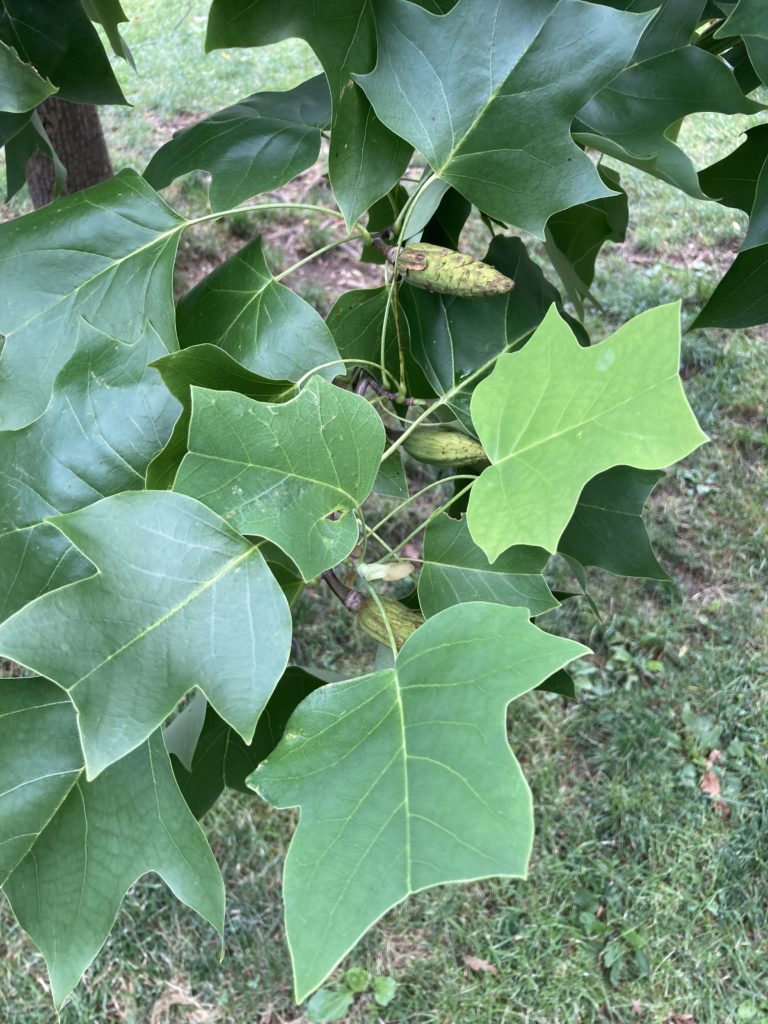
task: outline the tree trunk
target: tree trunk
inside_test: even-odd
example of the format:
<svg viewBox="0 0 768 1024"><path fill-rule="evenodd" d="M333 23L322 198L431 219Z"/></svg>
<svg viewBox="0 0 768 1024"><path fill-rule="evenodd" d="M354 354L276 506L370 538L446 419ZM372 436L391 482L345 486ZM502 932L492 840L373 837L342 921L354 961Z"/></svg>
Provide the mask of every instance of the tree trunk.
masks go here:
<svg viewBox="0 0 768 1024"><path fill-rule="evenodd" d="M53 146L67 171L67 178L63 193L70 194L100 182L112 176L113 170L96 107L91 105L71 103L53 96L46 100L38 109L38 114ZM27 178L31 197L36 209L52 201L54 192L54 169L52 160L45 154L38 151L31 156L27 165Z"/></svg>

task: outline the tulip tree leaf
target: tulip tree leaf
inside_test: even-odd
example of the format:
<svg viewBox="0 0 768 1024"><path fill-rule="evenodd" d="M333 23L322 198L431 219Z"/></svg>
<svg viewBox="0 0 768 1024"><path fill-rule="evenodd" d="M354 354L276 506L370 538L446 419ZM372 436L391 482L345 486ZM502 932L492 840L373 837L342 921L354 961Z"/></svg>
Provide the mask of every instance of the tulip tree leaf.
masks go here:
<svg viewBox="0 0 768 1024"><path fill-rule="evenodd" d="M91 779L140 745L173 711L178 701L192 688L199 688L228 723L248 741L286 663L290 648L291 624L288 606L258 547L251 545L199 502L172 492L122 493L51 521L99 568L96 574L38 598L0 625L0 650L4 655L60 684L75 705L88 775Z"/></svg>
<svg viewBox="0 0 768 1024"><path fill-rule="evenodd" d="M745 131L746 141L740 146L721 160L699 172L699 178L702 190L710 197L718 201L721 205L740 209L749 214L754 206L757 183L761 172L768 159L768 124L759 124Z"/></svg>
<svg viewBox="0 0 768 1024"><path fill-rule="evenodd" d="M224 47L269 45L293 37L304 38L314 51L327 77L333 104L329 173L334 194L349 224L392 188L405 170L413 150L385 127L375 115L366 97L350 78L352 71L367 72L377 61L373 0L334 0L332 13L314 0L261 0L256 5L250 0L214 0L210 11L206 44L208 50Z"/></svg>
<svg viewBox="0 0 768 1024"><path fill-rule="evenodd" d="M213 805L226 787L249 793L245 780L275 748L293 711L302 700L323 684L323 680L301 668L292 666L287 669L259 719L252 742L248 744L220 717L201 695L197 694L166 731L166 740L177 781L185 800L195 816L199 818ZM169 731L183 722L184 716L190 717L199 713L202 704L203 717L189 765L185 766L179 757L175 757L168 736Z"/></svg>
<svg viewBox="0 0 768 1024"><path fill-rule="evenodd" d="M329 125L331 117L330 95L325 75L319 75L286 92L268 92L255 94L180 131L154 154L144 173L145 178L156 189L164 188L180 176L194 170L205 170L211 174L210 201L214 211L233 207L254 196L281 187L316 161L320 152L321 130Z"/></svg>
<svg viewBox="0 0 768 1024"><path fill-rule="evenodd" d="M111 494L143 488L147 465L168 437L179 407L148 362L167 351L150 326L136 343L128 344L104 334L82 321L76 322L75 352L57 377L50 404L41 417L20 430L0 432L0 464L4 468L0 494L0 560L7 583L0 597L0 622L38 595L91 574L94 568L47 519L59 513L72 512Z"/></svg>
<svg viewBox="0 0 768 1024"><path fill-rule="evenodd" d="M358 540L359 531L354 512L370 493L379 467L385 436L381 420L368 401L314 376L295 398L278 405L255 402L241 395L193 389L189 452L182 461L174 486L176 490L200 499L242 533L267 538L287 553L307 580L346 558Z"/></svg>
<svg viewBox="0 0 768 1024"><path fill-rule="evenodd" d="M657 579L666 581L670 578L658 562L652 548L642 516L643 507L650 493L663 474L658 471L643 471L624 466L618 466L595 477L585 486L573 515L560 540L558 548L561 553L568 554L584 566L597 566L618 575Z"/></svg>
<svg viewBox="0 0 768 1024"><path fill-rule="evenodd" d="M200 344L171 353L154 361L152 365L160 374L167 388L182 404L182 410L167 444L147 468L147 486L151 488L170 488L182 459L186 453L191 413L191 387L197 386L219 391L233 391L261 401L276 402L288 397L296 387L292 382L267 379L249 371L218 346L208 344Z"/></svg>
<svg viewBox="0 0 768 1024"><path fill-rule="evenodd" d="M247 781L276 807L301 806L301 818L286 859L283 888L288 939L293 962L296 997L301 1000L317 987L360 937L381 915L413 892L442 883L499 875L525 877L533 834L531 794L505 736L506 705L588 650L579 644L539 631L524 609L471 602L444 610L411 635L399 652L394 667L321 688L304 701L290 719L279 746Z"/></svg>
<svg viewBox="0 0 768 1024"><path fill-rule="evenodd" d="M0 679L0 879L16 917L46 958L55 1006L59 1009L109 935L125 893L138 878L150 871L159 873L176 896L221 932L224 914L224 887L220 873L205 837L181 797L159 731L94 781L86 782L74 708L61 689L43 678Z"/></svg>
<svg viewBox="0 0 768 1024"><path fill-rule="evenodd" d="M54 85L39 75L33 66L23 61L13 48L0 40L0 112L21 113L32 110L45 99L57 91Z"/></svg>
<svg viewBox="0 0 768 1024"><path fill-rule="evenodd" d="M422 152L436 174L486 213L543 237L544 222L556 211L611 194L599 178L589 157L572 142L569 128L575 113L625 67L650 16L620 12L573 0L549 0L511 4L495 0L462 0L447 16L437 16L403 0L394 0L377 10L378 63L370 74L353 76L363 86L380 120ZM473 68L472 75L456 74L456 68Z"/></svg>
<svg viewBox="0 0 768 1024"><path fill-rule="evenodd" d="M0 430L16 430L40 416L48 405L56 376L74 352L80 320L130 345L144 335L149 321L167 351L177 348L172 299L173 266L179 235L186 222L172 211L134 171L126 171L109 180L35 212L0 225L0 274L4 283L0 295L0 331L6 338L0 357Z"/></svg>
<svg viewBox="0 0 768 1024"><path fill-rule="evenodd" d="M742 36L752 63L763 83L768 85L768 9L762 0L739 0L725 21L715 33L715 38L726 38L730 36Z"/></svg>
<svg viewBox="0 0 768 1024"><path fill-rule="evenodd" d="M521 547L508 550L491 565L471 539L465 519L454 519L442 514L430 523L425 531L423 561L418 586L419 605L425 616L430 617L448 607L470 601L483 601L527 608L533 617L558 606L542 574L549 557L548 553L537 548Z"/></svg>
<svg viewBox="0 0 768 1024"><path fill-rule="evenodd" d="M650 170L657 166L659 176L697 197L701 196L690 161L673 140L678 122L688 114L701 111L715 111L723 113L752 113L763 109L762 105L745 97L731 71L722 59L695 46L685 46L680 49L660 54L626 69L579 111L575 127L577 139L606 153Z"/></svg>
<svg viewBox="0 0 768 1024"><path fill-rule="evenodd" d="M644 31L634 55L634 62L636 63L689 44L702 15L706 0L591 0L611 7L638 12L653 11L654 15L648 26Z"/></svg>
<svg viewBox="0 0 768 1024"><path fill-rule="evenodd" d="M584 487L593 476L619 464L646 470L666 466L688 454L706 440L686 399L678 373L680 346L679 305L669 304L639 314L602 343L583 349L553 307L523 350L500 356L491 374L477 386L472 397L471 414L479 438L491 462L472 487L467 514L470 534L491 561L513 545L533 545L554 553Z"/></svg>
<svg viewBox="0 0 768 1024"><path fill-rule="evenodd" d="M697 327L717 326L729 328L746 327L768 322L768 291L765 286L768 273L768 160L766 160L757 181L754 200L747 234L735 259L692 326Z"/></svg>
<svg viewBox="0 0 768 1024"><path fill-rule="evenodd" d="M273 277L265 260L261 240L257 238L219 266L182 298L177 307L177 328L182 347L206 343L218 345L248 370L266 377L295 380L318 366L320 374L330 379L344 372L343 364L337 363L338 351L329 330L320 316L309 304Z"/></svg>
<svg viewBox="0 0 768 1024"><path fill-rule="evenodd" d="M57 0L53 12L50 0L3 0L0 4L0 40L13 47L22 59L36 68L38 72L58 87L60 99L80 103L105 104L122 104L126 103L98 34L84 10L81 0Z"/></svg>
<svg viewBox="0 0 768 1024"><path fill-rule="evenodd" d="M123 58L133 65L133 59L128 47L120 32L119 25L129 20L122 8L120 0L81 0L82 6L89 18L94 22L102 26L116 56Z"/></svg>

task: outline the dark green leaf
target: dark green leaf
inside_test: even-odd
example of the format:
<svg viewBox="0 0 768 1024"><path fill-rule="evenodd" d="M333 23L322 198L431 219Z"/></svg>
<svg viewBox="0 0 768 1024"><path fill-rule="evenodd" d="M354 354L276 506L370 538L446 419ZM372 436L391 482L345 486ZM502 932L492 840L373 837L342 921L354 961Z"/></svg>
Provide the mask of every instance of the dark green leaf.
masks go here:
<svg viewBox="0 0 768 1024"><path fill-rule="evenodd" d="M669 51L683 47L690 43L695 30L702 18L706 0L591 0L610 7L627 11L641 12L654 11L653 18L643 34L634 55L634 62L639 62Z"/></svg>
<svg viewBox="0 0 768 1024"><path fill-rule="evenodd" d="M54 85L40 76L30 64L24 62L12 47L7 45L0 40L0 111L12 113L22 113L33 109L46 98L57 91Z"/></svg>
<svg viewBox="0 0 768 1024"><path fill-rule="evenodd" d="M325 75L320 75L287 92L268 92L255 94L191 126L181 130L153 156L144 173L145 177L154 188L161 189L182 175L194 170L205 170L211 174L210 201L214 211L233 207L258 194L279 188L315 162L319 154L322 129L329 124L331 116L330 96Z"/></svg>
<svg viewBox="0 0 768 1024"><path fill-rule="evenodd" d="M456 189L449 189L442 198L438 207L430 221L425 227L422 237L422 241L458 250L461 233L471 211L471 205Z"/></svg>
<svg viewBox="0 0 768 1024"><path fill-rule="evenodd" d="M161 875L176 896L222 932L224 914L224 888L219 870L204 836L181 797L159 732L90 783L84 777L75 710L63 691L45 679L0 679L0 840L3 888L21 925L28 932L47 960L55 1006L59 1009L107 938L125 893L138 878L151 870Z"/></svg>
<svg viewBox="0 0 768 1024"><path fill-rule="evenodd" d="M757 182L761 172L768 159L768 124L761 124L746 130L746 141L723 159L699 172L699 179L702 189L706 194L723 205L740 209L749 214L754 204Z"/></svg>
<svg viewBox="0 0 768 1024"><path fill-rule="evenodd" d="M13 47L24 60L33 65L39 73L58 87L60 98L78 103L111 104L126 103L98 34L85 12L80 0L10 0L0 0L0 40Z"/></svg>
<svg viewBox="0 0 768 1024"><path fill-rule="evenodd" d="M172 287L173 266L179 235L186 222L174 213L135 172L127 171L110 180L23 217L0 225L0 332L7 336L0 357L0 427L4 430L17 430L40 416L48 405L56 376L74 353L82 321L130 346L145 335L149 322L167 351L176 348Z"/></svg>
<svg viewBox="0 0 768 1024"><path fill-rule="evenodd" d="M221 47L266 45L295 37L304 38L315 52L327 76L333 103L332 140L329 155L330 180L338 203L350 224L394 186L404 172L412 149L379 122L362 92L350 79L351 71L367 72L375 65L376 53L373 5L369 0L334 0L332 16L324 5L318 6L315 0L294 0L289 5L282 0L261 0L256 4L248 0L214 0L210 12L206 45L209 50Z"/></svg>
<svg viewBox="0 0 768 1024"><path fill-rule="evenodd" d="M383 122L423 153L436 174L488 214L542 236L545 222L556 211L609 194L590 160L571 140L569 126L575 113L626 66L649 16L622 13L572 0L545 0L539 4L512 5L493 0L465 0L441 18L402 0L394 0L377 11L378 63L371 74L356 76ZM474 69L471 75L457 73L458 68ZM559 59L550 59L554 47Z"/></svg>
<svg viewBox="0 0 768 1024"><path fill-rule="evenodd" d="M645 471L623 466L617 466L595 477L584 488L572 517L559 542L558 550L575 558L584 566L598 566L618 575L667 580L668 576L656 559L642 517L642 511L652 489L664 474L659 471Z"/></svg>
<svg viewBox="0 0 768 1024"><path fill-rule="evenodd" d="M763 83L768 85L768 8L763 0L739 0L724 23L720 26L715 34L715 38L726 38L730 36L742 36L752 63Z"/></svg>
<svg viewBox="0 0 768 1024"><path fill-rule="evenodd" d="M213 805L226 787L249 793L245 779L275 748L294 709L308 695L323 684L323 680L299 667L289 667L279 682L257 724L253 739L249 745L219 716L201 694L197 694L166 731L166 742L181 792L194 815L199 818ZM193 742L188 765L183 764L187 729L192 731ZM197 721L202 711L202 721Z"/></svg>
<svg viewBox="0 0 768 1024"><path fill-rule="evenodd" d="M287 553L307 580L346 558L358 541L359 527L354 513L373 488L386 438L381 420L367 400L314 376L295 398L278 405L255 402L241 395L193 389L189 447L173 486L178 491L199 498L242 533L267 538Z"/></svg>
<svg viewBox="0 0 768 1024"><path fill-rule="evenodd" d="M549 557L548 553L536 548L518 547L506 552L491 565L471 539L465 519L453 519L441 514L430 523L425 531L423 561L418 586L419 603L425 616L430 617L447 607L469 601L483 601L527 608L533 617L558 606L542 574Z"/></svg>
<svg viewBox="0 0 768 1024"><path fill-rule="evenodd" d="M291 624L287 603L261 553L204 506L183 495L160 491L119 494L52 521L99 569L97 574L36 599L0 626L0 650L4 655L55 681L66 690L75 705L88 774L92 778L136 748L173 712L178 701L194 686L202 690L216 709L249 742L259 717L285 667L290 648Z"/></svg>
<svg viewBox="0 0 768 1024"><path fill-rule="evenodd" d="M33 112L5 144L6 184L6 195L8 200L16 195L26 184L26 174L27 162L35 152L40 151L51 159L54 172L54 193L58 196L66 183L67 172L53 147L37 113Z"/></svg>
<svg viewBox="0 0 768 1024"><path fill-rule="evenodd" d="M503 729L508 703L587 650L579 644L543 633L529 621L526 610L477 602L447 609L429 620L404 643L393 668L324 687L306 699L291 717L279 746L248 780L276 807L301 806L301 817L286 860L283 889L296 995L300 1000L319 985L355 942L381 915L412 892L441 883L499 875L520 877L526 874L533 833L531 796Z"/></svg>
<svg viewBox="0 0 768 1024"><path fill-rule="evenodd" d="M143 488L146 467L168 436L179 407L148 362L166 351L151 327L138 341L128 345L79 321L74 353L57 377L50 404L41 417L22 430L0 432L0 463L3 467L3 484L0 490L0 561L8 583L0 598L0 621L42 593L91 574L92 567L46 519L55 514L75 511L107 495Z"/></svg>
<svg viewBox="0 0 768 1024"><path fill-rule="evenodd" d="M133 59L129 49L119 30L119 25L129 20L122 8L120 0L81 0L83 8L90 19L96 23L102 26L116 56L123 58L133 65Z"/></svg>
<svg viewBox="0 0 768 1024"><path fill-rule="evenodd" d="M519 351L499 357L491 374L474 389L471 411L475 427L492 465L484 471L472 487L467 513L470 534L492 562L511 545L534 545L554 553L586 483L594 476L615 465L626 464L643 470L667 465L691 452L706 440L687 401L678 373L680 348L679 305L671 304L641 313L600 344L582 349L556 310L552 308L530 341Z"/></svg>
<svg viewBox="0 0 768 1024"><path fill-rule="evenodd" d="M577 695L575 685L569 672L564 669L560 669L539 685L536 689L543 691L552 693L572 699L576 699Z"/></svg>
<svg viewBox="0 0 768 1024"><path fill-rule="evenodd" d="M261 239L257 238L224 262L183 297L177 308L177 328L182 347L206 343L219 346L249 371L269 378L297 380L309 371L322 366L317 372L329 379L344 372L343 364L337 363L338 353L331 334L319 314L306 302L288 288L275 280L268 267L264 256Z"/></svg>

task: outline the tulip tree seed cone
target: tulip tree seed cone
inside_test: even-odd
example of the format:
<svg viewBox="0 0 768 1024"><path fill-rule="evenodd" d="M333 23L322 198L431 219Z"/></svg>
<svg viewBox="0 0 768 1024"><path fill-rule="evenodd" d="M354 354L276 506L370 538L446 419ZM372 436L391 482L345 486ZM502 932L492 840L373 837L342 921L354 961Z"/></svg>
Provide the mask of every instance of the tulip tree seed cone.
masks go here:
<svg viewBox="0 0 768 1024"><path fill-rule="evenodd" d="M387 256L390 263L396 263L396 268L410 284L429 291L467 298L482 297L508 293L514 286L514 281L489 265L469 255L429 243L413 243L403 247L398 256L396 246L388 247Z"/></svg>
<svg viewBox="0 0 768 1024"><path fill-rule="evenodd" d="M408 608L397 600L381 597L379 601L386 614L397 649L401 648L410 635L426 621L420 612ZM381 644L388 646L390 642L389 635L381 610L374 599L366 596L358 616L360 624L366 633Z"/></svg>
<svg viewBox="0 0 768 1024"><path fill-rule="evenodd" d="M487 464L488 459L482 446L478 440L460 432L451 430L422 427L415 430L403 441L403 446L407 453L419 461L430 465L458 467L474 465L481 463Z"/></svg>

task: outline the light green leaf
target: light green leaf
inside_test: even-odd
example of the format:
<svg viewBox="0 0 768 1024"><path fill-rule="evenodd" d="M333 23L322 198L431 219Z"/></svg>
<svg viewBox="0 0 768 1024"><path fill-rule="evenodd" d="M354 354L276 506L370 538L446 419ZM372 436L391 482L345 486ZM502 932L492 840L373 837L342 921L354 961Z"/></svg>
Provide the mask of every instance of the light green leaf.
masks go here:
<svg viewBox="0 0 768 1024"><path fill-rule="evenodd" d="M14 113L22 113L33 109L45 99L57 91L54 85L39 75L33 66L23 61L12 47L0 41L0 111Z"/></svg>
<svg viewBox="0 0 768 1024"><path fill-rule="evenodd" d="M355 998L354 993L347 988L338 988L336 989L321 989L314 994L307 1004L307 1019L315 1024L329 1024L343 1019Z"/></svg>
<svg viewBox="0 0 768 1024"><path fill-rule="evenodd" d="M147 465L168 437L179 407L148 362L167 351L149 324L142 336L132 344L107 336L81 320L73 323L75 352L58 375L50 403L41 417L20 430L0 432L0 464L3 468L0 490L0 559L7 582L0 595L0 621L45 592L92 574L93 567L47 519L59 513L73 512L106 496L143 487Z"/></svg>
<svg viewBox="0 0 768 1024"><path fill-rule="evenodd" d="M380 120L422 152L436 174L488 214L542 236L545 222L555 212L611 193L600 180L591 161L571 140L569 128L575 113L625 67L650 16L630 14L572 0L547 0L513 5L495 0L462 0L447 16L436 16L402 0L394 0L377 10L378 63L370 74L352 76L363 86ZM458 68L472 69L472 75L457 73Z"/></svg>
<svg viewBox="0 0 768 1024"><path fill-rule="evenodd" d="M92 782L85 781L74 707L60 688L44 679L0 679L0 879L16 916L46 958L55 1005L59 1009L107 938L127 889L140 877L151 870L161 875L176 896L222 932L225 887L205 837L179 794L159 732Z"/></svg>
<svg viewBox="0 0 768 1024"><path fill-rule="evenodd" d="M373 978L373 992L374 1000L378 1006L386 1007L394 998L396 991L397 984L394 978L380 975Z"/></svg>
<svg viewBox="0 0 768 1024"><path fill-rule="evenodd" d="M98 34L85 12L80 0L58 0L55 12L51 8L50 0L3 0L0 4L0 40L15 49L19 56L58 88L61 99L79 103L108 104L126 103Z"/></svg>
<svg viewBox="0 0 768 1024"><path fill-rule="evenodd" d="M167 351L177 348L172 299L173 266L179 235L186 222L172 211L135 172L125 171L112 179L35 212L0 225L0 331L6 338L0 357L0 429L17 430L40 416L48 405L56 376L74 353L81 321L129 346L144 336L149 322Z"/></svg>
<svg viewBox="0 0 768 1024"><path fill-rule="evenodd" d="M344 373L344 365L337 362L338 352L331 333L318 313L306 302L285 286L274 280L265 260L261 239L257 238L223 263L182 298L177 307L177 328L182 347L205 343L218 345L248 370L268 378L296 380L316 367L322 367L318 372L329 379Z"/></svg>
<svg viewBox="0 0 768 1024"><path fill-rule="evenodd" d="M255 94L176 133L173 138L155 153L143 175L155 189L163 189L175 179L193 170L205 170L211 174L210 198L212 209L219 210L233 207L252 197L281 187L316 161L320 152L321 129L327 127L331 118L331 101L326 78L321 74L286 92L268 92Z"/></svg>
<svg viewBox="0 0 768 1024"><path fill-rule="evenodd" d="M586 651L580 644L543 633L529 621L527 610L474 602L447 609L426 622L401 647L394 668L323 687L305 700L291 717L280 745L248 780L276 807L301 806L301 818L286 859L283 889L297 1000L316 989L359 938L380 916L411 893L438 884L497 875L525 877L533 834L531 797L520 768L506 741L505 722L507 704Z"/></svg>
<svg viewBox="0 0 768 1024"><path fill-rule="evenodd" d="M201 500L242 533L266 538L286 552L307 580L344 559L358 542L359 530L354 512L372 490L385 442L384 425L370 404L359 396L335 387L316 375L292 400L277 405L255 402L241 395L193 389L189 450L180 468L173 488Z"/></svg>
<svg viewBox="0 0 768 1024"><path fill-rule="evenodd" d="M0 651L7 657L57 682L69 695L78 712L78 723L89 780L136 748L172 713L180 699L192 688L200 688L222 717L248 742L252 737L259 717L285 667L290 648L291 622L286 600L259 551L201 504L176 493L158 491L119 494L51 521L99 570L95 575L38 598L0 625Z"/></svg>
<svg viewBox="0 0 768 1024"><path fill-rule="evenodd" d="M489 377L479 384L472 397L471 412L475 427L492 465L481 473L470 494L467 516L471 536L492 562L511 545L533 545L554 553L585 484L594 476L620 463L643 470L666 466L688 454L706 440L687 402L678 373L680 347L679 304L671 304L641 313L600 344L583 349L553 307L524 349L500 357Z"/></svg>
<svg viewBox="0 0 768 1024"><path fill-rule="evenodd" d="M327 77L333 104L332 140L329 152L329 175L335 197L349 225L392 188L406 169L412 150L399 138L386 129L375 116L366 97L351 79L351 71L370 71L376 60L374 6L371 0L334 0L332 17L324 5L317 6L316 0L261 0L256 5L250 0L214 0L210 11L206 44L208 50L223 47L262 46L297 37L305 39L315 52Z"/></svg>
<svg viewBox="0 0 768 1024"><path fill-rule="evenodd" d="M615 574L668 581L669 577L659 563L653 551L642 516L643 508L653 488L664 474L658 471L647 471L618 466L595 477L585 486L573 515L560 540L557 550L576 559L581 565L601 567Z"/></svg>
<svg viewBox="0 0 768 1024"><path fill-rule="evenodd" d="M219 347L209 344L201 344L182 349L156 360L151 364L160 374L168 390L182 405L182 410L167 444L147 468L147 487L152 488L171 488L182 459L186 453L191 413L191 387L201 386L218 391L233 391L261 401L279 401L289 396L296 387L291 381L270 380L249 371Z"/></svg>
<svg viewBox="0 0 768 1024"><path fill-rule="evenodd" d="M469 601L484 601L526 608L533 617L559 605L541 574L549 558L548 553L537 548L521 547L512 549L490 564L481 550L472 541L465 519L452 519L446 515L440 515L427 526L424 539L423 563L418 585L419 603L425 616L430 617L447 607Z"/></svg>

